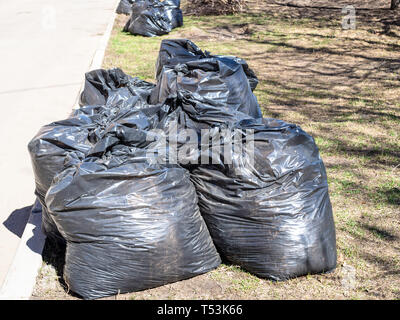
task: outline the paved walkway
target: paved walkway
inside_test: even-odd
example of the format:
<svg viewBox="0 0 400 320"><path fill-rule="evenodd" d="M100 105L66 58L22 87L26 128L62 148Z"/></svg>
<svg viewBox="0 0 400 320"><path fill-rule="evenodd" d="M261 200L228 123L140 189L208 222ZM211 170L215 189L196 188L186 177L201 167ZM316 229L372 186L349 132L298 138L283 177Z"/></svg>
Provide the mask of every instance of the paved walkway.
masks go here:
<svg viewBox="0 0 400 320"><path fill-rule="evenodd" d="M0 139L0 170L1 174L0 197L0 288L3 282L14 255L29 215L30 207L34 201L34 180L27 145L42 125L67 117L77 98L84 74L88 69L115 7L115 0L20 0L16 1L0 0L0 110L1 114Z"/></svg>

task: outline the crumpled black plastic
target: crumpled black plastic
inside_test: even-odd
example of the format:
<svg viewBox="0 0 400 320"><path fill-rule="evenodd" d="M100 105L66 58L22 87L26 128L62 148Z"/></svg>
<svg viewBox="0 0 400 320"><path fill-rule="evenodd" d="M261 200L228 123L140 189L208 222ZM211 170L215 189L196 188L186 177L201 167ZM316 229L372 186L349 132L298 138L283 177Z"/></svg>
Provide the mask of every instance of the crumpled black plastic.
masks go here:
<svg viewBox="0 0 400 320"><path fill-rule="evenodd" d="M156 0L141 0L133 3L131 8L132 12L130 18L122 31L129 32L134 35L140 35L150 37L158 36L168 34L173 29L183 25L183 16L180 7L180 0L166 0L162 1Z"/></svg>
<svg viewBox="0 0 400 320"><path fill-rule="evenodd" d="M44 199L55 175L64 169L65 163L69 154L73 151L75 157L84 158L85 154L89 151L91 147L88 138L90 134L89 132L96 127L91 119L85 116L79 116L65 120L52 123L43 127L28 145L35 177L36 188L35 192L43 208L42 213L42 230L47 236L57 240L63 240L59 234L54 222L48 212Z"/></svg>
<svg viewBox="0 0 400 320"><path fill-rule="evenodd" d="M55 175L62 171L68 164L71 158L84 159L91 149L103 136L110 123L118 121L123 117L126 122L130 115L133 120L138 121L138 116L143 123L147 123L147 128L156 126L158 120L154 115L150 117L148 113L146 114L139 110L147 106L146 101L154 85L128 76L119 69L112 69L108 70L95 70L86 74L85 87L81 97L81 103L92 103L73 111L69 119L54 122L43 127L27 146L31 157L36 186L35 191L43 207L42 224L42 229L47 236L54 239L63 241L53 220L47 209L44 199ZM153 121L151 125L148 121Z"/></svg>
<svg viewBox="0 0 400 320"><path fill-rule="evenodd" d="M149 164L149 158L144 149L117 145L102 157L97 158L89 157L76 165L68 168L57 176L46 196L46 202L62 235L67 241L66 262L64 270L64 276L69 289L87 299L93 299L115 294L146 289L189 278L212 270L220 264L220 259L198 208L196 192L186 170L177 166Z"/></svg>
<svg viewBox="0 0 400 320"><path fill-rule="evenodd" d="M225 113L231 114L231 118L234 113L239 113L247 115L252 118L262 118L262 113L256 97L251 90L249 82L244 71L243 65L247 65L244 60L234 57L217 57L213 56L203 57L198 54L199 50L193 43L186 40L166 40L162 42L157 65L157 84L151 94L150 103L154 104L162 103L168 98L179 98L187 108L195 108L194 113L206 117L213 123L222 123L226 121ZM180 58L183 63L176 63ZM234 116L232 121L238 121ZM243 64L238 62L243 60Z"/></svg>
<svg viewBox="0 0 400 320"><path fill-rule="evenodd" d="M115 104L119 101L123 100L127 100L134 96L140 97L142 101L147 101L150 94L150 90L154 88L155 85L146 81L140 79L136 77L132 77L126 74L120 68L115 68L107 70L101 69L91 71L85 74L85 85L80 97L80 106L91 105L96 105Z"/></svg>
<svg viewBox="0 0 400 320"><path fill-rule="evenodd" d="M192 165L190 171L199 199L199 206L217 248L224 260L240 266L255 275L275 280L283 280L308 274L328 272L336 268L336 245L335 230L325 168L313 139L298 126L274 119L246 120L238 122L232 129L232 135L223 138L221 151L215 151L209 165ZM232 152L232 164L226 164L223 148L232 148L228 141L233 141L238 131L243 138L243 145L246 135L254 132L254 164L250 162L251 148Z"/></svg>
<svg viewBox="0 0 400 320"><path fill-rule="evenodd" d="M174 67L179 64L184 64L191 61L213 58L220 60L224 63L229 65L240 64L249 82L252 91L254 91L258 84L258 79L254 71L250 68L245 60L234 56L213 55L206 51L204 52L194 43L187 39L166 39L162 40L156 65L156 78L159 82L164 66Z"/></svg>
<svg viewBox="0 0 400 320"><path fill-rule="evenodd" d="M134 0L121 0L116 10L116 13L121 14L130 15L132 11L132 4L136 1Z"/></svg>

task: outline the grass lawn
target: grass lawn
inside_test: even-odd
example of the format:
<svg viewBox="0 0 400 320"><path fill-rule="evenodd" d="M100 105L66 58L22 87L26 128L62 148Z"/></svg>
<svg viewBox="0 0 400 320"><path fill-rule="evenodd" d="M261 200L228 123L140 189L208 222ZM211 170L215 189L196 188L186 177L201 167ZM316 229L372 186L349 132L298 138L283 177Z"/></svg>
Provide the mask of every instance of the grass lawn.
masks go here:
<svg viewBox="0 0 400 320"><path fill-rule="evenodd" d="M332 274L308 276L277 283L253 276L234 266L221 265L218 269L202 276L149 290L112 297L118 299L376 299L400 299L400 34L400 10L393 12L376 8L385 6L390 1L353 1L355 6L365 8L357 11L357 30L341 30L341 1L313 1L313 8L277 5L272 1L248 1L249 8L246 13L230 16L184 17L184 26L163 37L146 38L121 32L127 17L118 15L104 61L104 68L119 67L129 74L154 82L154 68L161 40L167 38L189 38L201 48L216 54L230 54L245 58L261 81L255 92L265 117L272 117L298 124L315 138L326 166L337 231L338 267ZM45 263L39 275L33 299L72 299L58 280L59 276L51 265ZM301 5L310 1L289 1Z"/></svg>

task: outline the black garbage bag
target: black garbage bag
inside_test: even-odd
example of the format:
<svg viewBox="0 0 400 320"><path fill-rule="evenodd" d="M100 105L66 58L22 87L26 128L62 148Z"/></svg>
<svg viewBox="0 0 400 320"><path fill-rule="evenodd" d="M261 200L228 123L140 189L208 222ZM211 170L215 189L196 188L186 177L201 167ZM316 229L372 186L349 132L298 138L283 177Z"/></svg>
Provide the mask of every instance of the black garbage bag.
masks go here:
<svg viewBox="0 0 400 320"><path fill-rule="evenodd" d="M256 88L259 82L257 77L254 71L249 67L247 63L244 59L233 56L221 55L214 55L215 58L223 60L227 59L231 59L238 63L242 66L243 70L246 75L247 79L248 79L251 90L254 91Z"/></svg>
<svg viewBox="0 0 400 320"><path fill-rule="evenodd" d="M251 89L241 64L230 58L205 58L203 59L191 60L181 64L165 64L158 75L157 84L153 90L150 97L150 103L153 104L163 103L167 98L179 98L183 96L192 103L206 104L212 106L212 109L217 109L223 107L229 110L230 113L239 112L253 118L262 118L262 113L256 98ZM217 112L207 113L205 108L201 113L208 116L218 122L225 121Z"/></svg>
<svg viewBox="0 0 400 320"><path fill-rule="evenodd" d="M52 123L43 127L28 145L35 177L35 182L36 186L35 193L41 203L43 208L42 215L42 228L45 235L56 240L62 240L54 223L47 210L44 199L55 175L64 169L65 162L69 154L73 152L74 156L79 157L83 159L86 153L90 150L91 146L88 138L91 130L94 130L96 126L92 120L85 116L80 116Z"/></svg>
<svg viewBox="0 0 400 320"><path fill-rule="evenodd" d="M134 78L126 74L120 68L115 68L107 70L101 69L91 71L85 74L85 82L84 89L81 94L80 101L80 106L89 105L96 105L115 104L121 101L129 100L132 96L136 96L140 97L142 101L146 102L147 101L151 91L155 85L140 79L136 77Z"/></svg>
<svg viewBox="0 0 400 320"><path fill-rule="evenodd" d="M28 145L35 177L36 187L35 192L43 207L43 230L46 235L56 240L62 240L51 216L48 212L44 199L54 177L68 166L73 159L82 160L90 153L96 152L96 148L100 148L102 143L110 145L119 141L118 137L122 134L118 129L123 126L140 130L150 130L159 126L168 113L168 106L164 105L154 106L148 106L137 103L134 105L121 104L114 107L98 106L86 106L74 111L70 118L44 126ZM142 138L142 146L146 145L146 136L144 134L134 142L139 146Z"/></svg>
<svg viewBox="0 0 400 320"><path fill-rule="evenodd" d="M94 104L85 106L73 111L69 119L54 122L43 127L28 145L35 177L36 187L35 191L43 208L43 219L42 229L47 236L56 240L62 240L51 216L48 212L44 199L55 175L63 170L71 156L82 160L104 135L112 122L123 123L146 129L156 127L162 114L161 110L162 106L155 108L148 108L148 104L144 102L147 98L153 85L136 78L132 78L117 69L98 70L87 73L85 87L82 96L84 100Z"/></svg>
<svg viewBox="0 0 400 320"><path fill-rule="evenodd" d="M172 29L183 26L183 14L181 9L180 8L180 0L163 0L162 3L164 5L165 9L165 13L170 21L171 21Z"/></svg>
<svg viewBox="0 0 400 320"><path fill-rule="evenodd" d="M183 64L190 61L199 60L209 58L221 59L225 63L229 63L229 59L241 65L250 85L252 91L254 91L258 84L258 79L252 69L250 68L245 60L234 56L212 55L208 51L203 52L198 46L191 41L186 39L164 39L161 44L158 57L156 64L156 79L159 80L164 66L175 66L179 64Z"/></svg>
<svg viewBox="0 0 400 320"><path fill-rule="evenodd" d="M65 170L57 176L47 194L46 202L62 235L67 241L66 260L64 276L69 289L87 299L93 299L120 293L142 290L189 278L212 270L220 264L220 259L198 209L196 192L186 170L177 166L168 166L149 162L149 157L144 149L116 145L101 158L89 158Z"/></svg>
<svg viewBox="0 0 400 320"><path fill-rule="evenodd" d="M116 13L121 14L130 15L132 11L132 4L136 1L134 0L121 0L116 10Z"/></svg>
<svg viewBox="0 0 400 320"><path fill-rule="evenodd" d="M128 32L134 35L140 35L150 37L168 34L173 29L183 25L183 16L180 8L180 0L167 0L163 1L155 0L141 0L133 3L132 8L132 13L123 30L123 31Z"/></svg>
<svg viewBox="0 0 400 320"><path fill-rule="evenodd" d="M191 165L191 178L196 188L199 199L199 206L215 244L223 260L233 263L258 276L276 280L283 280L308 274L328 272L336 267L336 247L335 230L325 168L313 139L297 126L273 119L244 120L235 126L230 138L221 138L223 149L213 151L213 157L208 164ZM243 141L242 147L237 145L229 157L224 149L231 150L234 140ZM247 144L242 140L254 133L254 144ZM226 160L231 158L231 164Z"/></svg>
<svg viewBox="0 0 400 320"><path fill-rule="evenodd" d="M181 130L183 136L188 129L200 139L200 131L204 129L209 130L215 128L230 126L241 120L248 119L255 119L251 116L237 110L232 110L231 106L227 105L224 101L212 100L199 95L195 95L187 90L179 90L176 97L168 98L163 104L168 107L167 115L163 119L159 126L167 136L167 140L174 135L174 130L179 137ZM198 148L195 144L192 148Z"/></svg>

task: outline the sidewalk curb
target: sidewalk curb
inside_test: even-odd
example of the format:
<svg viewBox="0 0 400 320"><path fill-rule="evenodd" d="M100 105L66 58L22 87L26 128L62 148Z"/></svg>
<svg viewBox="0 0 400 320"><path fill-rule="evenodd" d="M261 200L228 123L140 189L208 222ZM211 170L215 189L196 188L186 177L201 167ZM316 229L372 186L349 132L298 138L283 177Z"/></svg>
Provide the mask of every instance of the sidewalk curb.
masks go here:
<svg viewBox="0 0 400 320"><path fill-rule="evenodd" d="M41 227L41 217L42 209L40 204L37 200L33 206L27 223L12 263L0 290L0 300L27 300L31 297L36 281L37 274L42 265L42 253L46 237L42 232ZM99 45L95 52L90 65L88 71L101 68L106 50L111 34L116 16L116 10L119 0L114 0L113 10L105 32L102 37ZM78 108L79 98L84 86L84 80L83 80L73 108Z"/></svg>
<svg viewBox="0 0 400 320"><path fill-rule="evenodd" d="M88 71L96 70L101 68L104 59L105 53L112 31L117 14L116 13L116 9L120 0L115 0L113 12L105 32L102 37L99 47L96 50L91 62L90 66L88 67ZM85 80L83 80L79 91L74 104L73 109L79 109L79 99L82 92L84 88Z"/></svg>
<svg viewBox="0 0 400 320"><path fill-rule="evenodd" d="M41 219L42 209L40 204L37 199L32 208L29 219L26 226L15 255L0 292L0 300L7 300L22 299L24 300L29 299L35 285L37 274L42 264L42 258L41 254L44 246L45 237L41 229Z"/></svg>

